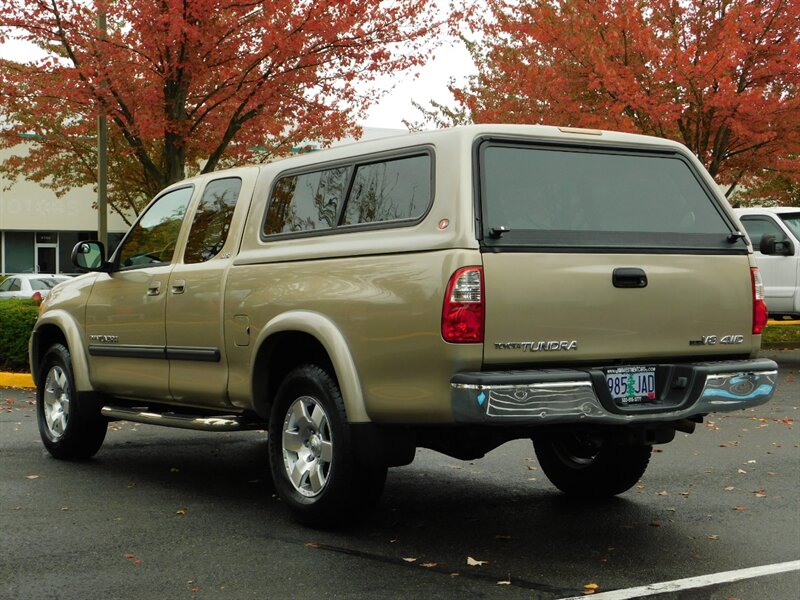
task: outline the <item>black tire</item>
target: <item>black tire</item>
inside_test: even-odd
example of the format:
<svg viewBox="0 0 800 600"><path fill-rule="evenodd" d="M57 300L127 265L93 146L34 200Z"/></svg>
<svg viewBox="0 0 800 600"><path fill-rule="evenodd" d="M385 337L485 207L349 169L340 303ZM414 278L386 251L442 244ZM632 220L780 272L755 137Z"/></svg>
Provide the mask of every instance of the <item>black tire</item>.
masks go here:
<svg viewBox="0 0 800 600"><path fill-rule="evenodd" d="M387 468L360 465L355 457L344 405L337 383L326 371L315 365L305 365L295 369L288 374L279 387L271 413L269 429L269 459L275 486L279 496L301 523L322 528L333 528L346 525L361 516L379 500L386 478Z"/></svg>
<svg viewBox="0 0 800 600"><path fill-rule="evenodd" d="M561 433L537 436L533 440L534 449L541 468L552 484L564 493L575 496L596 498L613 496L626 491L637 483L646 470L651 454L651 445L614 445L592 436L576 433Z"/></svg>
<svg viewBox="0 0 800 600"><path fill-rule="evenodd" d="M90 458L100 449L106 435L108 421L100 413L99 408L95 403L85 400L76 391L69 350L63 344L53 344L45 354L37 383L36 402L37 421L41 438L48 452L55 458L69 460Z"/></svg>

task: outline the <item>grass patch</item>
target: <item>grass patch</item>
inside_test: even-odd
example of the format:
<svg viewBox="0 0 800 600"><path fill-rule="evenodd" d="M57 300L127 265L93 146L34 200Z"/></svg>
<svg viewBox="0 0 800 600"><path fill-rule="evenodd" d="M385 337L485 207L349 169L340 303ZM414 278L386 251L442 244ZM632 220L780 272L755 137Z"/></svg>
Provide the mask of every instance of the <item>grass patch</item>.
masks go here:
<svg viewBox="0 0 800 600"><path fill-rule="evenodd" d="M762 335L762 347L775 349L788 348L800 348L800 325L778 325L774 326L767 326Z"/></svg>

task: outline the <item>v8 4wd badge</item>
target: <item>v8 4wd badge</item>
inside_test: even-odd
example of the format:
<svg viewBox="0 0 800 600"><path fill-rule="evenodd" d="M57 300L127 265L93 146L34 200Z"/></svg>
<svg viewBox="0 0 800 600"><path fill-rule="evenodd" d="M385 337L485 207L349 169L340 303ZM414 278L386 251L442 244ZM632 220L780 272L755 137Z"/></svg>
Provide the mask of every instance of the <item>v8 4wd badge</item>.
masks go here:
<svg viewBox="0 0 800 600"><path fill-rule="evenodd" d="M689 340L689 346L712 345L718 345L716 344L727 345L742 344L744 341L744 335L733 334L720 337L715 335L703 336L698 340Z"/></svg>

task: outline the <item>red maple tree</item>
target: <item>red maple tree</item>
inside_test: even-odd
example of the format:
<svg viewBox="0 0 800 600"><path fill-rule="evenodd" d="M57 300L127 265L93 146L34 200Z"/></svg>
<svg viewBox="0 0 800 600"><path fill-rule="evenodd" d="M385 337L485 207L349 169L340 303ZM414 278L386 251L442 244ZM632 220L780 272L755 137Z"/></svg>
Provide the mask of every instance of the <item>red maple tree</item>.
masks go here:
<svg viewBox="0 0 800 600"><path fill-rule="evenodd" d="M485 0L469 3L453 23L466 35L479 72L462 87L450 85L458 106L447 115L440 106L427 111L428 118L455 121L541 123L637 132L679 140L690 148L719 182L732 185L778 175L800 181L800 0Z"/></svg>
<svg viewBox="0 0 800 600"><path fill-rule="evenodd" d="M263 159L284 153L303 140L329 140L357 130L355 121L375 97L367 85L374 77L422 64L434 21L426 0L238 0L0 0L0 43L9 35L34 43L46 54L45 58L24 62L0 60L0 145L13 148L26 135L28 152L7 161L2 168L10 179L22 175L60 191L96 181L96 116L106 114L110 127L109 198L117 208L138 210L144 201L165 186L199 170L205 172L247 159ZM108 19L105 31L97 26L100 12Z"/></svg>

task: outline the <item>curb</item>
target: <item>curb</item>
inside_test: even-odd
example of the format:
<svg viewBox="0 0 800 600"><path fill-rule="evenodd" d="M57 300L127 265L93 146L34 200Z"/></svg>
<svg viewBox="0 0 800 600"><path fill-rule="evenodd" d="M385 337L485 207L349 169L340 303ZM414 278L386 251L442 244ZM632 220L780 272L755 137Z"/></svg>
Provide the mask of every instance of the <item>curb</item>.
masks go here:
<svg viewBox="0 0 800 600"><path fill-rule="evenodd" d="M0 387L25 388L35 388L31 373L16 373L0 372Z"/></svg>
<svg viewBox="0 0 800 600"><path fill-rule="evenodd" d="M769 326L796 326L800 325L800 320L779 320L781 321L773 320L769 320L767 324Z"/></svg>

